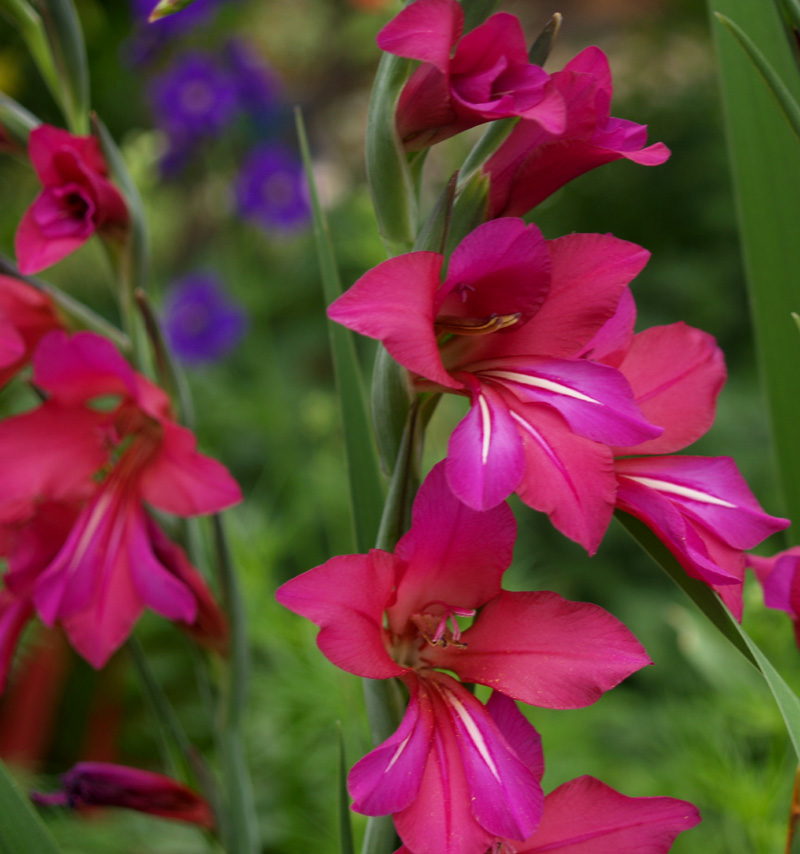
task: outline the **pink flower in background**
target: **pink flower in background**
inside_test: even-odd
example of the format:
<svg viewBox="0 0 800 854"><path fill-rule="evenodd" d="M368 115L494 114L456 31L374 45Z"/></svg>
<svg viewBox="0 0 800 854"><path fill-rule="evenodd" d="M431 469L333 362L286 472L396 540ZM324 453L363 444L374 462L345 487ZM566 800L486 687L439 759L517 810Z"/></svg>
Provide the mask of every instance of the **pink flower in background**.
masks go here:
<svg viewBox="0 0 800 854"><path fill-rule="evenodd" d="M48 806L68 806L73 808L96 807L121 807L175 820L196 824L205 828L212 828L215 822L210 807L204 799L184 785L162 774L105 762L80 762L61 777L62 791L46 794L35 792L30 795L37 804Z"/></svg>
<svg viewBox="0 0 800 854"><path fill-rule="evenodd" d="M566 107L566 123L564 129L553 131L539 122L522 119L482 169L490 177L489 218L523 215L569 181L594 168L619 159L626 159L642 165L659 165L668 159L671 151L661 142L646 147L647 127L610 116L612 93L611 73L605 53L595 47L588 47L568 63L563 71L554 73L551 78Z"/></svg>
<svg viewBox="0 0 800 854"><path fill-rule="evenodd" d="M767 607L783 611L788 614L792 621L797 645L800 647L800 571L800 547L796 546L769 557L763 557L755 555L746 555L746 565L753 569L763 589L764 602Z"/></svg>
<svg viewBox="0 0 800 854"><path fill-rule="evenodd" d="M389 53L422 61L405 86L400 96L396 117L398 133L408 151L419 150L482 123L512 116L523 116L552 134L562 133L564 125L564 102L550 83L548 74L529 62L523 31L517 18L507 13L497 13L463 37L464 15L461 4L455 0L417 0L404 8L378 33L378 47Z"/></svg>
<svg viewBox="0 0 800 854"><path fill-rule="evenodd" d="M44 334L62 326L54 305L49 296L16 278L0 275L0 388L10 381L23 366L28 363L37 344Z"/></svg>
<svg viewBox="0 0 800 854"><path fill-rule="evenodd" d="M162 535L144 504L182 517L219 511L241 500L240 490L223 465L197 452L193 433L173 422L165 393L131 368L108 341L91 333L52 332L42 340L34 357L34 383L50 396L38 409L0 422L0 523L6 532L15 529L21 533L10 553L5 582L14 595L31 599L45 624L62 623L74 647L95 667L101 667L126 638L145 606L168 618L192 625L201 617L209 626L208 594L200 574L188 571L185 556ZM25 536L26 526L41 522L42 509L56 502L73 502L73 516L64 527L62 538L47 537L47 546L58 545L50 554L36 535ZM219 626L211 631L210 643L224 645ZM22 560L19 551L23 539L33 546Z"/></svg>
<svg viewBox="0 0 800 854"><path fill-rule="evenodd" d="M384 343L389 353L412 373L417 389L445 391L469 397L470 411L453 433L448 446L447 475L450 487L461 500L477 510L495 506L515 490L529 506L547 513L557 528L593 553L600 541L613 511L616 484L610 445L633 445L655 438L663 431L642 416L626 378L615 368L584 357L584 349L616 311L619 300L650 255L640 247L608 235L576 234L546 242L537 227L509 218L486 223L467 236L454 251L442 284L443 255L432 252L414 252L392 258L369 271L328 308L331 319Z"/></svg>
<svg viewBox="0 0 800 854"><path fill-rule="evenodd" d="M640 519L655 532L691 576L706 582L717 591L737 618L741 618L742 605L741 594L745 562L744 552L789 524L788 520L770 516L763 511L730 457L703 457L673 454L703 436L713 424L717 397L727 377L723 357L712 336L681 323L648 329L634 336L635 309L629 296L620 302L620 311L588 346L591 356L616 366L629 381L636 401L645 416L665 428L661 436L637 445L614 448L617 483L616 507Z"/></svg>
<svg viewBox="0 0 800 854"><path fill-rule="evenodd" d="M91 136L75 136L64 130L47 125L41 125L29 133L29 157L44 188L24 215L16 234L15 245L19 269L24 274L33 274L56 263L79 248L97 231L112 232L124 228L128 221L128 212L122 196L108 179L108 170L97 139Z"/></svg>
<svg viewBox="0 0 800 854"><path fill-rule="evenodd" d="M570 602L551 592L509 592L501 590L501 578L511 559L516 527L512 513L505 503L483 513L460 503L447 487L443 463L433 469L416 496L411 527L392 554L382 551L337 557L282 585L276 596L283 605L320 625L318 645L328 659L344 670L373 679L400 677L408 688L411 701L398 731L353 767L348 783L355 810L369 815L392 814L403 842L416 854L484 854L496 837L524 840L534 832L541 818L542 795L539 783L541 760L538 737L509 698L552 708L578 708L589 704L649 661L640 644L620 622L595 605ZM467 682L488 685L496 691L486 707L443 669ZM459 621L476 616L472 626L462 630Z"/></svg>

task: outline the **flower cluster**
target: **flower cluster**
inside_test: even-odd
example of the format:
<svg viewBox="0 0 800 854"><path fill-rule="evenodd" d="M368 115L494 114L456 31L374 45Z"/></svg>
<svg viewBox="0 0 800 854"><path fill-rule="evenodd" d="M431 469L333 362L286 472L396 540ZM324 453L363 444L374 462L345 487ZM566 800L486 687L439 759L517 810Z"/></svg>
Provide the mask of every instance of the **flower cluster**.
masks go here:
<svg viewBox="0 0 800 854"><path fill-rule="evenodd" d="M516 528L506 500L513 493L593 555L616 509L638 518L659 537L689 574L709 584L740 619L746 551L789 523L764 513L731 459L677 455L710 428L725 375L724 358L712 337L681 322L635 333L636 309L630 286L648 262L647 250L608 234L575 234L551 240L520 218L573 177L616 159L657 166L670 156L663 143L647 144L646 127L611 116L612 81L607 60L598 48L588 48L552 76L530 62L518 20L497 13L465 35L462 5L454 0L414 0L380 31L377 44L388 53L418 61L399 93L394 118L399 144L409 156L468 128L503 118L515 123L479 166L485 193L481 222L450 251L413 251L391 257L366 273L328 309L330 319L382 343L418 395L456 394L468 403L466 414L450 435L446 458L432 469L417 495L410 529L393 550L336 557L281 586L278 601L319 626L318 645L328 659L346 671L372 679L399 679L409 702L397 732L353 766L347 782L355 810L370 816L392 814L405 854L474 854L541 851L665 853L678 833L700 821L694 806L668 798L627 798L588 776L574 780L544 798L540 783L543 767L540 737L513 701L563 710L588 705L650 660L625 626L597 606L567 601L555 593L503 591L500 581L511 560ZM476 684L492 689L485 703L469 687Z"/></svg>

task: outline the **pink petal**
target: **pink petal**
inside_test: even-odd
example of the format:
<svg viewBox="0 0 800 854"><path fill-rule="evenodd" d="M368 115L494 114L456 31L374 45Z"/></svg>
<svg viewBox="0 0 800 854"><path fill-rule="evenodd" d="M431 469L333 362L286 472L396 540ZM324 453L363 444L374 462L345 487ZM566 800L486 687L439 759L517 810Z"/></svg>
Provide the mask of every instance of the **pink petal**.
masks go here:
<svg viewBox="0 0 800 854"><path fill-rule="evenodd" d="M36 503L42 500L58 501L88 496L94 488L91 478L108 460L106 441L109 418L104 414L81 407L67 407L48 401L32 411L5 419L0 424L0 521L18 521L30 516Z"/></svg>
<svg viewBox="0 0 800 854"><path fill-rule="evenodd" d="M369 271L329 307L328 316L333 320L361 334L382 341L393 358L411 371L449 388L459 388L460 384L452 379L442 365L434 330L435 302L440 283L440 272L443 261L442 255L431 252L413 252L387 260Z"/></svg>
<svg viewBox="0 0 800 854"><path fill-rule="evenodd" d="M398 134L407 152L420 150L460 132L452 102L449 75L441 71L431 64L426 63L418 67L402 90L396 111L396 124Z"/></svg>
<svg viewBox="0 0 800 854"><path fill-rule="evenodd" d="M651 662L640 643L621 622L596 605L569 601L551 592L504 592L484 606L472 627L461 636L467 648L433 647L423 654L433 666L455 671L463 681L484 684L525 703L551 708L579 708L590 704L631 674Z"/></svg>
<svg viewBox="0 0 800 854"><path fill-rule="evenodd" d="M60 128L43 124L32 130L29 136L29 157L40 179L45 186L59 185L63 180L63 175L57 170L57 155L63 152L68 152L89 170L102 174L107 172L105 162L97 139L90 136L76 136Z"/></svg>
<svg viewBox="0 0 800 854"><path fill-rule="evenodd" d="M507 218L485 223L469 234L454 251L449 262L447 277L442 292L448 296L439 310L440 314L479 318L516 313L521 315L518 324L523 324L539 309L545 300L550 286L550 260L546 242L536 225L526 225L522 220Z"/></svg>
<svg viewBox="0 0 800 854"><path fill-rule="evenodd" d="M17 363L20 359L24 357L26 351L25 342L14 326L10 323L4 317L0 317L0 368L4 368Z"/></svg>
<svg viewBox="0 0 800 854"><path fill-rule="evenodd" d="M236 504L242 500L241 490L226 468L216 460L197 452L195 435L186 428L170 422L162 422L163 434L156 453L141 473L139 482L142 498L163 511L181 516L191 516L218 512Z"/></svg>
<svg viewBox="0 0 800 854"><path fill-rule="evenodd" d="M530 357L509 357L471 365L470 369L481 380L504 387L523 403L547 404L557 410L577 435L608 444L618 443L620 436L625 436L634 443L660 435L663 429L646 422L635 403L630 387L620 372L608 366L580 359L571 360Z"/></svg>
<svg viewBox="0 0 800 854"><path fill-rule="evenodd" d="M487 704L487 708L494 722L513 750L537 780L541 780L544 772L544 760L540 735L518 708L516 702L501 692L493 691Z"/></svg>
<svg viewBox="0 0 800 854"><path fill-rule="evenodd" d="M682 322L667 326L651 328L635 336L629 351L619 367L630 383L637 403L648 420L667 428L661 437L643 443L634 448L618 448L617 454L667 453L683 449L706 433L713 423L717 397L726 379L724 358L713 337Z"/></svg>
<svg viewBox="0 0 800 854"><path fill-rule="evenodd" d="M449 440L446 472L449 485L455 495L466 504L476 510L486 510L501 504L517 487L524 472L524 454L521 438L503 398L488 385L479 386L470 375L464 374L464 380L470 384L473 392L470 411L454 430Z"/></svg>
<svg viewBox="0 0 800 854"><path fill-rule="evenodd" d="M352 810L367 815L385 815L401 811L410 805L418 793L428 755L432 745L434 721L431 700L426 690L418 690L416 680L412 683L412 692L409 704L399 728L396 733L364 757L353 767L348 776L348 789L353 800Z"/></svg>
<svg viewBox="0 0 800 854"><path fill-rule="evenodd" d="M343 669L361 676L380 679L402 674L404 670L390 658L384 645L383 612L390 603L397 575L403 564L391 554L373 549L369 555L350 555L337 557L283 584L276 593L277 600L288 609L314 622L321 629L317 639L318 646L330 661Z"/></svg>
<svg viewBox="0 0 800 854"><path fill-rule="evenodd" d="M610 235L588 234L575 234L548 241L552 264L551 287L545 304L530 321L519 329L512 327L508 334L488 336L494 339L483 358L495 358L503 356L538 355L554 358L568 358L579 352L616 311L619 302L629 283L645 266L650 253L635 244L620 240Z"/></svg>
<svg viewBox="0 0 800 854"><path fill-rule="evenodd" d="M512 413L522 435L525 458L525 474L516 491L522 501L534 509L546 513L554 526L566 536L581 544L591 555L595 552L610 522L614 507L616 483L611 452L608 447L573 434L560 415L548 407L520 404Z"/></svg>
<svg viewBox="0 0 800 854"><path fill-rule="evenodd" d="M610 66L606 55L601 49L595 46L590 46L584 49L565 65L563 72L592 75L597 90L607 94L609 101L613 92L612 87L612 78Z"/></svg>
<svg viewBox="0 0 800 854"><path fill-rule="evenodd" d="M724 584L739 584L740 578L726 567L718 565L710 554L700 534L702 527L693 525L675 504L660 492L627 477L621 476L618 482L617 504L619 508L644 522L672 552L690 576L697 578L713 585Z"/></svg>
<svg viewBox="0 0 800 854"><path fill-rule="evenodd" d="M381 50L397 55L433 63L441 72L446 72L450 62L450 55L463 30L464 18L462 7L456 0L416 0L399 12L378 34L377 43Z"/></svg>
<svg viewBox="0 0 800 854"><path fill-rule="evenodd" d="M89 238L91 234L79 233L56 237L46 237L37 223L34 214L34 207L30 206L25 213L18 227L15 237L15 251L19 270L24 275L35 274L55 264L82 246Z"/></svg>
<svg viewBox="0 0 800 854"><path fill-rule="evenodd" d="M545 798L544 816L537 832L522 846L515 846L518 854L613 854L667 854L677 835L699 823L700 816L696 808L687 802L665 797L626 797L593 777L583 776L562 785Z"/></svg>
<svg viewBox="0 0 800 854"><path fill-rule="evenodd" d="M99 396L118 395L135 399L137 387L135 372L110 341L92 332L81 332L71 335L61 331L54 331L45 336L40 343L33 358L34 372L34 382L64 404L82 403Z"/></svg>
<svg viewBox="0 0 800 854"><path fill-rule="evenodd" d="M577 356L591 359L618 368L631 346L634 336L634 327L636 319L636 307L630 288L625 288L614 315L603 325ZM626 377L630 383L630 378Z"/></svg>
<svg viewBox="0 0 800 854"><path fill-rule="evenodd" d="M16 597L4 588L0 593L0 694L5 690L8 675L19 637L33 614L33 608L29 599Z"/></svg>
<svg viewBox="0 0 800 854"><path fill-rule="evenodd" d="M398 544L394 554L406 564L397 584L397 602L388 609L390 627L395 634L401 634L410 615L423 609L428 604L435 601L466 609L478 608L499 593L502 575L511 563L517 525L510 508L504 503L486 512L473 510L455 497L447 484L444 463L439 463L430 472L415 498L411 528Z"/></svg>
<svg viewBox="0 0 800 854"><path fill-rule="evenodd" d="M753 495L733 460L727 457L674 456L633 458L615 461L618 475L635 481L659 492L666 497L688 516L708 528L729 545L739 549L750 549L772 534L785 528L790 524L789 520L770 516L764 512Z"/></svg>

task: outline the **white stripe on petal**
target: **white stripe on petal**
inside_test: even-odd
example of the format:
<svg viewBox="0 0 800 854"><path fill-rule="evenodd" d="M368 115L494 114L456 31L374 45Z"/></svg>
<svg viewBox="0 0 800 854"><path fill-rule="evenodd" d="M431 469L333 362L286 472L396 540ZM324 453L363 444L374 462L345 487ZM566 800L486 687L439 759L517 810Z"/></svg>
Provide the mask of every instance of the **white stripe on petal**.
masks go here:
<svg viewBox="0 0 800 854"><path fill-rule="evenodd" d="M386 767L384 773L388 772L398 760L405 749L413 733L413 729L397 748L390 761Z"/></svg>
<svg viewBox="0 0 800 854"><path fill-rule="evenodd" d="M447 691L447 701L455 710L459 718L464 725L473 743L492 774L499 783L502 782L497 768L487 746L482 734L470 715L468 711L452 692Z"/></svg>
<svg viewBox="0 0 800 854"><path fill-rule="evenodd" d="M491 421L489 409L485 399L483 395L479 395L478 400L482 423L482 443L481 456L483 465L487 464L491 437Z"/></svg>
<svg viewBox="0 0 800 854"><path fill-rule="evenodd" d="M516 372L501 370L487 370L480 373L484 375L499 379L503 379L531 387L538 388L599 405L599 401L569 387L553 381Z"/></svg>
<svg viewBox="0 0 800 854"><path fill-rule="evenodd" d="M676 495L700 502L730 508L736 508L736 505L707 493L687 487L681 486L670 482L652 478L635 476L621 473L623 477L659 491Z"/></svg>

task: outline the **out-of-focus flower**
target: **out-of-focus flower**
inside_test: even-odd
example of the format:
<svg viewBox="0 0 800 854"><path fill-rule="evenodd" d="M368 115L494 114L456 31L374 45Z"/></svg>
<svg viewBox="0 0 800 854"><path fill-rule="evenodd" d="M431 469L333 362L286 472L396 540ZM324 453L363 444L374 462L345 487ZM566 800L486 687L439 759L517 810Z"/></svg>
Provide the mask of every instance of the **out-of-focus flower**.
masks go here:
<svg viewBox="0 0 800 854"><path fill-rule="evenodd" d="M487 510L515 491L530 507L547 513L555 527L594 553L611 519L616 487L611 446L643 442L663 432L642 416L627 380L617 369L582 357L585 346L612 315L629 282L642 270L650 254L642 248L609 235L575 234L547 242L536 227L510 217L487 222L468 235L453 252L442 283L443 255L422 251L396 256L370 270L330 306L328 316L351 329L382 341L391 355L411 372L415 388L460 394L470 398L471 409L452 434L448 445L447 476L454 493L470 507Z"/></svg>
<svg viewBox="0 0 800 854"><path fill-rule="evenodd" d="M223 60L233 79L238 95L240 106L252 120L261 125L268 125L276 119L281 103L282 84L278 76L257 54L248 44L240 40L232 39L226 44L223 56Z"/></svg>
<svg viewBox="0 0 800 854"><path fill-rule="evenodd" d="M134 32L124 46L124 53L128 62L133 65L145 64L152 60L163 47L169 44L177 37L210 20L221 4L221 0L196 0L189 6L177 13L152 22L148 21L153 5L152 0L130 0L131 11L134 22Z"/></svg>
<svg viewBox="0 0 800 854"><path fill-rule="evenodd" d="M162 390L134 371L107 340L87 331L70 337L56 330L42 340L34 356L34 383L50 397L36 409L0 422L0 515L9 564L4 580L14 596L30 599L46 625L61 622L74 648L98 669L127 637L146 606L170 619L194 625L205 604L198 599L199 576L185 573L182 558L166 547L145 503L181 517L220 511L241 499L239 487L222 464L198 452L193 434L172 420L168 398ZM42 523L43 508L65 506L68 511L61 535L40 536L29 528ZM100 397L108 404L101 409L91 405Z"/></svg>
<svg viewBox="0 0 800 854"><path fill-rule="evenodd" d="M61 322L49 296L16 278L0 275L0 389L29 361L40 339L49 331L61 327Z"/></svg>
<svg viewBox="0 0 800 854"><path fill-rule="evenodd" d="M246 318L244 311L227 297L222 280L212 273L194 273L186 276L175 282L168 291L165 298L164 315L165 330L171 349L183 361L189 363L211 362L219 359L234 348L240 340L245 330Z"/></svg>
<svg viewBox="0 0 800 854"><path fill-rule="evenodd" d="M236 180L235 191L238 209L243 218L253 222L268 230L292 231L306 226L311 218L307 186L300 162L286 148L273 144L268 144L254 150L248 155Z"/></svg>
<svg viewBox="0 0 800 854"><path fill-rule="evenodd" d="M529 62L524 35L519 20L508 13L498 13L462 37L464 18L463 6L456 0L416 0L404 8L377 34L378 47L389 53L422 61L402 90L396 113L397 130L407 151L419 150L482 123L513 116L522 116L540 125L550 133L560 133L564 126L564 102L544 70Z"/></svg>
<svg viewBox="0 0 800 854"><path fill-rule="evenodd" d="M61 777L62 791L46 794L34 792L30 795L36 803L48 806L68 806L73 808L92 807L121 807L165 818L192 823L207 828L214 827L214 819L210 807L204 799L182 784L164 775L148 771L110 763L98 762L80 762Z"/></svg>
<svg viewBox="0 0 800 854"><path fill-rule="evenodd" d="M598 47L588 47L568 63L563 71L552 74L552 83L563 98L566 109L566 126L556 133L541 124L523 117L506 140L482 168L490 178L489 217L522 216L569 181L598 166L621 159L645 165L659 165L668 159L671 151L661 142L646 147L647 126L610 116L612 93L612 79L607 57Z"/></svg>
<svg viewBox="0 0 800 854"><path fill-rule="evenodd" d="M199 52L190 52L182 55L164 73L153 79L150 86L150 99L157 123L171 138L183 143L190 143L202 138L220 134L229 124L238 110L239 102L236 86L231 74L222 68L217 61Z"/></svg>
<svg viewBox="0 0 800 854"><path fill-rule="evenodd" d="M54 264L80 247L98 230L108 234L121 232L128 222L128 212L122 196L108 179L108 170L97 139L91 136L75 136L62 129L42 124L29 133L29 157L44 188L23 217L14 238L19 270L25 274L35 273Z"/></svg>
<svg viewBox="0 0 800 854"><path fill-rule="evenodd" d="M496 837L525 840L537 829L542 812L542 758L538 736L510 698L548 708L576 708L588 705L650 661L642 647L622 623L596 605L571 602L551 592L512 592L501 590L501 579L511 560L516 531L514 516L505 502L486 512L471 509L457 500L448 487L442 463L430 472L414 501L412 525L392 554L376 549L365 555L340 555L284 584L275 595L282 604L319 625L318 647L334 664L354 674L375 679L400 677L409 689L410 702L398 731L356 764L347 779L355 810L368 815L392 814L403 843L418 854L485 854ZM489 685L495 692L485 706L462 683ZM475 617L473 624L463 632L458 620Z"/></svg>

